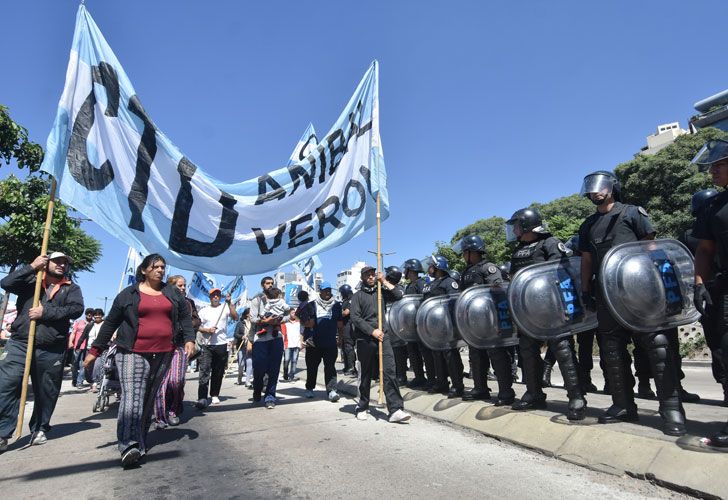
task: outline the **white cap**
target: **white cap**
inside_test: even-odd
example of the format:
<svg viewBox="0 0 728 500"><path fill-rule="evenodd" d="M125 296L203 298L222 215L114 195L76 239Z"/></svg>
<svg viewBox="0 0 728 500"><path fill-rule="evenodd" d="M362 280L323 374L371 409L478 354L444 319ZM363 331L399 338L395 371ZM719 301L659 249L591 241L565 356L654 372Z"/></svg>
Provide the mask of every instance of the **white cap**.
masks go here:
<svg viewBox="0 0 728 500"><path fill-rule="evenodd" d="M53 260L59 258L65 258L68 262L70 265L73 262L71 258L62 252L57 251L52 253L49 256L49 260Z"/></svg>

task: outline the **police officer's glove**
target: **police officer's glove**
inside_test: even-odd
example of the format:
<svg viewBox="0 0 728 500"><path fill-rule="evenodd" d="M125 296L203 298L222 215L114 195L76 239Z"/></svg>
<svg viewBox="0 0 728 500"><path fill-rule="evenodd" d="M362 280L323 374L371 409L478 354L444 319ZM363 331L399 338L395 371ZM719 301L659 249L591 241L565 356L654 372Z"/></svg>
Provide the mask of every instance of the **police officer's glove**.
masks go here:
<svg viewBox="0 0 728 500"><path fill-rule="evenodd" d="M585 308L592 312L596 312L597 307L595 297L589 292L582 292L581 297L582 302Z"/></svg>
<svg viewBox="0 0 728 500"><path fill-rule="evenodd" d="M701 283L695 286L694 291L694 304L696 308L700 314L705 316L706 314L705 310L707 306L713 306L712 299L704 284Z"/></svg>

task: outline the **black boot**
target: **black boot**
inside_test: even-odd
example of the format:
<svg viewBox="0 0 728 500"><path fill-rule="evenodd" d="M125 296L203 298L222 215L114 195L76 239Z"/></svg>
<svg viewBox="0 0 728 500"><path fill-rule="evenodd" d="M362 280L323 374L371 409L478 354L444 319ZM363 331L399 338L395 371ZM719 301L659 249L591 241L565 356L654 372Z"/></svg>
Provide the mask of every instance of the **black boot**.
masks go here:
<svg viewBox="0 0 728 500"><path fill-rule="evenodd" d="M515 393L512 387L513 383L511 364L511 356L506 348L496 348L488 350L488 354L498 383L498 397L495 405L500 406L511 405L515 400Z"/></svg>
<svg viewBox="0 0 728 500"><path fill-rule="evenodd" d="M701 398L698 394L694 393L690 393L683 388L681 383L678 383L680 401L684 403L695 403L699 402Z"/></svg>
<svg viewBox="0 0 728 500"><path fill-rule="evenodd" d="M660 403L659 412L663 420L663 432L668 435L675 436L681 436L686 434L684 410L680 401L678 390L679 386L676 368L672 361L674 357L670 351L668 338L663 332L641 336L640 341L647 352L654 377Z"/></svg>
<svg viewBox="0 0 728 500"><path fill-rule="evenodd" d="M721 447L723 448L728 447L728 423L726 423L720 432L716 434L710 438L710 443L712 446Z"/></svg>
<svg viewBox="0 0 728 500"><path fill-rule="evenodd" d="M593 384L589 371L584 370L579 374L580 386L583 394L594 393L598 392L598 388Z"/></svg>
<svg viewBox="0 0 728 500"><path fill-rule="evenodd" d="M471 401L478 400L487 401L491 399L491 395L490 391L486 386L485 390L481 390L471 389L463 392L462 397L462 401Z"/></svg>
<svg viewBox="0 0 728 500"><path fill-rule="evenodd" d="M644 399L653 399L656 397L655 393L651 389L649 377L640 377L638 384L637 397Z"/></svg>
<svg viewBox="0 0 728 500"><path fill-rule="evenodd" d="M599 423L605 424L623 421L633 422L638 420L637 408L634 402L634 395L629 368L627 347L628 332L621 330L617 330L604 334L600 346L604 348L603 355L608 386L612 396L612 406L597 419Z"/></svg>
<svg viewBox="0 0 728 500"><path fill-rule="evenodd" d="M543 388L552 387L551 376L553 367L552 363L544 362L544 366L542 380L541 384Z"/></svg>
<svg viewBox="0 0 728 500"><path fill-rule="evenodd" d="M587 405L580 386L577 368L568 339L564 338L557 341L550 342L550 346L559 364L559 367L563 377L565 386L569 400L567 416L567 420L576 421L584 419Z"/></svg>
<svg viewBox="0 0 728 500"><path fill-rule="evenodd" d="M512 405L512 409L517 410L546 409L546 396L543 392L541 387L542 371L542 360L540 356L540 350L541 342L525 336L520 336L519 343L523 368L524 380L527 388L526 392L519 402Z"/></svg>

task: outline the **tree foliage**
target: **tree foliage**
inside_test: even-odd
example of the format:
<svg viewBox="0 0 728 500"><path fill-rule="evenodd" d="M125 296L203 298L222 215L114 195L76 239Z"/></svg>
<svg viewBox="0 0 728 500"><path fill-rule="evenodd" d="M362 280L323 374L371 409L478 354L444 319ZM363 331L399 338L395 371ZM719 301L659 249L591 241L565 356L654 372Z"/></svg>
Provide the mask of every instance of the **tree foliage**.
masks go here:
<svg viewBox="0 0 728 500"><path fill-rule="evenodd" d="M9 116L5 107L0 105L0 155L5 163L9 165L13 158L21 169L27 168L31 173L24 181L12 174L0 182L0 266L12 268L22 264L31 262L40 252L49 198L50 182L46 177L38 173L43 157L43 150L39 145L29 141L26 129L16 124ZM76 272L90 270L101 254L101 243L81 229L80 220L69 214L69 208L56 200L48 247L49 251L62 251L73 259L72 271Z"/></svg>
<svg viewBox="0 0 728 500"><path fill-rule="evenodd" d="M702 145L708 140L727 136L728 134L714 128L700 129L696 134L689 134L678 137L675 142L661 150L653 156L639 155L633 159L617 166L615 172L622 183L623 202L641 206L648 211L652 222L658 232L658 237L676 238L692 225L693 218L690 212L690 203L692 195L696 192L712 185L710 177L707 173L700 173L690 162Z"/></svg>
<svg viewBox="0 0 728 500"><path fill-rule="evenodd" d="M14 122L9 115L7 107L0 105L0 157L5 164L9 164L14 159L19 168L28 168L30 172L34 172L39 169L43 159L44 153L42 147L28 139L28 130Z"/></svg>

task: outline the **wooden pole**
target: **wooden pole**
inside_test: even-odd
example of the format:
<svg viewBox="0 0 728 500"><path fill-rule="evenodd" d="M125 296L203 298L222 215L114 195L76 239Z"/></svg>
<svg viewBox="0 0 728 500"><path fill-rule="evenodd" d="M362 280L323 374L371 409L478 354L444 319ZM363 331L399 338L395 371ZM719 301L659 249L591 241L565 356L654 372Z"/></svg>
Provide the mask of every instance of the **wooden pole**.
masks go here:
<svg viewBox="0 0 728 500"><path fill-rule="evenodd" d="M21 438L27 396L28 382L34 349L34 342L37 322L35 319L30 322L25 364L21 389L21 394L19 410L15 434L16 439ZM40 255L46 255L47 253L55 200L56 187L57 187L55 178L51 178L51 182L50 195L47 210L47 215L44 228ZM38 307L40 300L40 295L45 269L39 269L36 274L36 279L34 296L33 301L33 307Z"/></svg>
<svg viewBox="0 0 728 500"><path fill-rule="evenodd" d="M377 192L376 204L377 206L376 212L377 232L377 272L383 272L382 267L381 238L381 225L380 202L380 196ZM384 403L384 395L383 380L384 376L383 363L383 342L380 340L378 348L379 370L379 389L378 402L380 405ZM383 319L382 296L381 282L377 281L377 293L378 315L378 329L383 332Z"/></svg>

